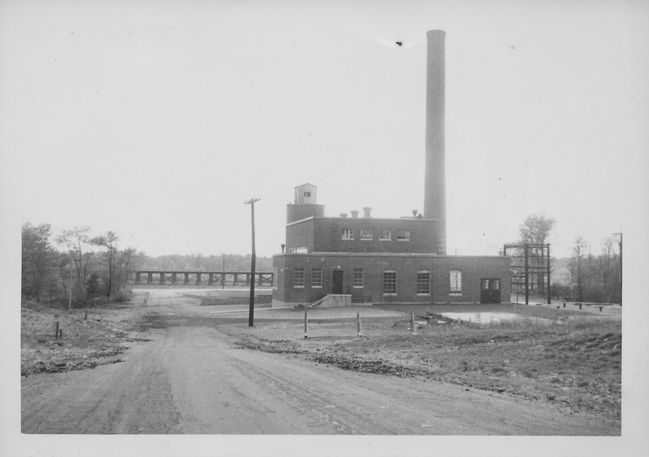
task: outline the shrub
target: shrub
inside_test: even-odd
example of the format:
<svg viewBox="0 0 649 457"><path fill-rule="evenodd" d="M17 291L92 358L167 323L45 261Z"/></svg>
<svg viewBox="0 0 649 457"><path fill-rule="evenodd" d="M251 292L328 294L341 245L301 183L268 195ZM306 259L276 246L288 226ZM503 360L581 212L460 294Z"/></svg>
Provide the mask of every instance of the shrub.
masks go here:
<svg viewBox="0 0 649 457"><path fill-rule="evenodd" d="M133 294L131 289L123 288L116 292L112 298L112 301L118 303L125 303L131 300Z"/></svg>
<svg viewBox="0 0 649 457"><path fill-rule="evenodd" d="M565 285L557 283L551 283L551 293L552 297L557 298L563 299L565 300L571 298L571 289L569 285Z"/></svg>

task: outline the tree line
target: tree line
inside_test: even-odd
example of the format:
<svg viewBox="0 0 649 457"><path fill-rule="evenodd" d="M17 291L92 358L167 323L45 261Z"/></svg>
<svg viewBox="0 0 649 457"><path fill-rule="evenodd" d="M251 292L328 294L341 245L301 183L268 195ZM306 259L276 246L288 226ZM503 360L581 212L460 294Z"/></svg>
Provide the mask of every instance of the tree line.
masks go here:
<svg viewBox="0 0 649 457"><path fill-rule="evenodd" d="M571 283L568 289L564 288L555 291L558 295L567 296L571 299L578 301L604 302L621 303L622 281L622 243L621 234L616 234L605 238L598 254L593 254L587 242L579 235L575 239L569 264L571 276Z"/></svg>
<svg viewBox="0 0 649 457"><path fill-rule="evenodd" d="M129 298L128 272L140 269L221 271L224 266L226 271L249 271L251 257L247 256L228 254L204 256L200 254L182 255L149 256L133 247L121 247L118 235L112 231L93 235L90 227L84 226L67 229L55 234L49 224L34 225L28 222L22 225L22 295L37 300L55 301L67 303L71 302L73 306L85 306L92 302L113 301L123 301ZM258 271L272 271L272 258L257 258Z"/></svg>
<svg viewBox="0 0 649 457"><path fill-rule="evenodd" d="M143 255L132 248L119 249L119 238L115 232L109 231L103 234L93 235L89 226L76 227L64 230L54 236L50 224L34 225L28 222L22 225L22 295L37 300L57 301L70 300L74 306L87 305L89 301L104 297L106 301L123 301L128 297L127 284L127 273L133 266L137 257Z"/></svg>

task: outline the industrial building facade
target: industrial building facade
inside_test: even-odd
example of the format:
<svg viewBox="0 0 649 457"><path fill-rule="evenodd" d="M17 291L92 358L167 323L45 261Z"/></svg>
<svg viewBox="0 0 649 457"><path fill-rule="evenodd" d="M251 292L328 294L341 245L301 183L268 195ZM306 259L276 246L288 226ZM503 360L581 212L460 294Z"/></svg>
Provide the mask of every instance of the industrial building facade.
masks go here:
<svg viewBox="0 0 649 457"><path fill-rule="evenodd" d="M275 281L273 291L273 306L282 306L314 303L326 297L343 297L337 304L366 303L491 303L510 300L510 258L502 256L447 256L446 249L444 111L444 31L428 31L428 37L424 214L413 212L412 216L397 218L373 218L369 207L364 208L362 218L357 210L335 217L325 217L324 205L318 204L317 187L308 183L295 188L294 202L287 206L286 242L281 255L274 256Z"/></svg>
<svg viewBox="0 0 649 457"><path fill-rule="evenodd" d="M274 257L275 281L273 296L274 306L282 306L313 303L328 295L349 295L349 303L485 303L500 302L503 297L509 297L509 278L510 258L500 256L448 256L431 252L437 222L417 216L396 219L372 218L367 207L364 217L353 216L325 217L321 207L310 204L303 208L299 198L288 207L285 253ZM318 215L313 215L294 221L289 216L298 213L303 216L317 208ZM314 186L308 184L296 187L296 194L312 191Z"/></svg>

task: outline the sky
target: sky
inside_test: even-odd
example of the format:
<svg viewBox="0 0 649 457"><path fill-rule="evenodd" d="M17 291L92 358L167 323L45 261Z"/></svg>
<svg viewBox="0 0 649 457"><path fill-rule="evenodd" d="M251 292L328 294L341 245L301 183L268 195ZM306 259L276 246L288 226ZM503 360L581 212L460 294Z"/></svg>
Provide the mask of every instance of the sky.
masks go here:
<svg viewBox="0 0 649 457"><path fill-rule="evenodd" d="M96 233L116 231L123 247L132 246L151 255L242 253L250 252L250 197L261 198L256 207L257 255L268 256L278 253L285 237L285 205L293 200L293 186L308 182L318 185L318 197L329 217L370 205L374 217L401 217L423 209L426 55L426 30L446 30L446 158L448 254L497 254L504 243L517 241L520 223L531 214L544 214L557 220L550 241L556 256L568 256L575 237L582 234L596 254L607 236L628 229L646 209L649 133L649 86L647 6L642 2L459 2L298 2L123 1L0 2L0 206L11 232L18 235L22 222L51 223L55 231L86 224Z"/></svg>

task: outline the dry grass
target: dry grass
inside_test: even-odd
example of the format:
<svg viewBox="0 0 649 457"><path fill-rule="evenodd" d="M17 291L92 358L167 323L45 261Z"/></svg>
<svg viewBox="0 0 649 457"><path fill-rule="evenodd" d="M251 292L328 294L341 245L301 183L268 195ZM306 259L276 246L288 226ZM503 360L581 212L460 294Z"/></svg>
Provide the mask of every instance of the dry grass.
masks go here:
<svg viewBox="0 0 649 457"><path fill-rule="evenodd" d="M57 372L89 368L108 363L114 363L121 360L117 356L127 348L126 343L131 340L125 332L132 323L120 318L120 313L109 309L91 310L86 317L85 310L74 310L70 312L64 309L50 307L27 301L21 308L21 375L27 376L38 372ZM61 338L55 338L56 321L63 333Z"/></svg>
<svg viewBox="0 0 649 457"><path fill-rule="evenodd" d="M460 322L437 324L433 318L430 325L419 326L416 335L411 334L409 318L374 318L363 321L363 337L356 336L356 319L310 320L309 339L304 339L303 323L294 321L259 322L254 329L235 328L242 346L269 351L297 353L317 361L349 369L406 376L424 376L436 380L548 402L577 411L585 411L619 418L621 395L621 321L617 319L602 319L570 314L557 317L555 312L552 319L542 323L532 318L482 325Z"/></svg>

